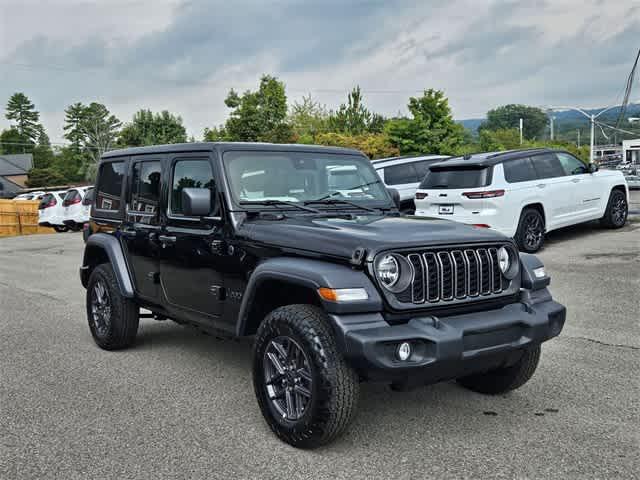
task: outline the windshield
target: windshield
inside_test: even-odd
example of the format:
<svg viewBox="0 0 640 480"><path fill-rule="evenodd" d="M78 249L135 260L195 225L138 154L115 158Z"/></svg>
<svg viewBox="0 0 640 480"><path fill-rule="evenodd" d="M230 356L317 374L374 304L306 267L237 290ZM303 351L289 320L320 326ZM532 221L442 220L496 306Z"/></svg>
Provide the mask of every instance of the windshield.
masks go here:
<svg viewBox="0 0 640 480"><path fill-rule="evenodd" d="M463 168L445 167L436 167L431 169L424 179L421 183L419 188L424 189L448 189L471 188L481 187L489 185L491 181L490 168L467 167Z"/></svg>
<svg viewBox="0 0 640 480"><path fill-rule="evenodd" d="M391 202L387 192L368 159L355 155L289 152L256 152L232 151L224 154L224 164L232 195L236 202L264 202L275 201L297 203L332 200L346 200L357 204L389 207Z"/></svg>

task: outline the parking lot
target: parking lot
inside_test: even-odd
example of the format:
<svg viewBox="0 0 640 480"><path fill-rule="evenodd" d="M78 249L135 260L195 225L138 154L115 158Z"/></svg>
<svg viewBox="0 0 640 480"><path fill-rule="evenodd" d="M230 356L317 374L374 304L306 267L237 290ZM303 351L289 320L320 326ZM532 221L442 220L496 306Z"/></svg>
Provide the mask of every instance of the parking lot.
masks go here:
<svg viewBox="0 0 640 480"><path fill-rule="evenodd" d="M203 334L169 321L142 320L136 348L110 353L96 348L86 324L83 289L77 275L83 247L81 235L73 233L0 239L0 479L29 478L426 478L432 476L458 478L633 478L640 472L640 322L640 215L635 215L621 231L602 230L596 222L552 233L540 255L552 277L552 294L568 308L567 324L560 337L544 344L541 363L532 381L509 395L489 397L467 391L450 382L395 394L386 385L363 384L359 413L348 433L333 444L314 451L299 451L275 439L263 420L254 398L250 374L250 340L236 341ZM640 194L634 192L631 209L640 212Z"/></svg>

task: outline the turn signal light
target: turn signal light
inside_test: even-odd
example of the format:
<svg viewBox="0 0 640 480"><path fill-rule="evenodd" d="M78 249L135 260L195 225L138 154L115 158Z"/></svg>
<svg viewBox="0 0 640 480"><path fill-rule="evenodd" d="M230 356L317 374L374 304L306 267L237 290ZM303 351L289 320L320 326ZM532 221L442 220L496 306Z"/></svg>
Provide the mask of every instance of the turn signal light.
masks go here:
<svg viewBox="0 0 640 480"><path fill-rule="evenodd" d="M486 191L472 192L465 192L461 194L470 199L475 199L492 198L504 196L506 190L499 190Z"/></svg>
<svg viewBox="0 0 640 480"><path fill-rule="evenodd" d="M333 302L345 302L365 300L368 298L368 294L364 288L354 288L334 289L323 287L318 289L318 293L322 299Z"/></svg>

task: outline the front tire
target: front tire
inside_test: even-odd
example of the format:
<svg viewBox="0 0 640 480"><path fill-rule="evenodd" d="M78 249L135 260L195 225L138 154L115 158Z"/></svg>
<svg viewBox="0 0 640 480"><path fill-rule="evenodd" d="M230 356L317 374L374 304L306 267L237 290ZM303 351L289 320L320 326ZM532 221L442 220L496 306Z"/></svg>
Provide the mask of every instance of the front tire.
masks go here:
<svg viewBox="0 0 640 480"><path fill-rule="evenodd" d="M628 214L628 203L625 194L619 190L613 190L610 195L606 210L604 216L599 220L604 227L612 229L617 229L623 227L626 222Z"/></svg>
<svg viewBox="0 0 640 480"><path fill-rule="evenodd" d="M95 342L101 348L107 350L115 350L129 347L134 343L138 328L139 320L139 307L131 300L121 295L111 264L101 264L94 269L90 276L87 288L86 304L89 327Z"/></svg>
<svg viewBox="0 0 640 480"><path fill-rule="evenodd" d="M544 243L545 229L544 217L536 208L525 208L521 214L515 237L517 243L520 250L529 253L534 253L541 249Z"/></svg>
<svg viewBox="0 0 640 480"><path fill-rule="evenodd" d="M541 352L541 347L539 345L526 349L521 358L513 365L492 370L488 372L472 375L458 379L458 383L468 389L479 393L496 395L507 392L518 388L525 384L533 375L537 367Z"/></svg>
<svg viewBox="0 0 640 480"><path fill-rule="evenodd" d="M278 308L269 314L262 323L256 336L253 355L253 380L256 397L263 416L274 433L282 440L297 448L313 448L330 442L341 434L349 424L356 411L359 392L358 376L339 352L325 313L317 307L309 305L291 305Z"/></svg>
<svg viewBox="0 0 640 480"><path fill-rule="evenodd" d="M68 227L66 226L54 225L53 228L57 233L63 233L68 231Z"/></svg>

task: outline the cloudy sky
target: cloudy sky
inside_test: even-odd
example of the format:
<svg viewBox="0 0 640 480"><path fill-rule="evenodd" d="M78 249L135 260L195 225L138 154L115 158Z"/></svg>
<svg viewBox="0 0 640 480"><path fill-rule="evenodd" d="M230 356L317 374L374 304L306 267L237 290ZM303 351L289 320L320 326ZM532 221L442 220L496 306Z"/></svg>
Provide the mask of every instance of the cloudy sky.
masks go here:
<svg viewBox="0 0 640 480"><path fill-rule="evenodd" d="M204 127L223 123L228 113L223 101L229 88L255 88L261 73L272 73L285 82L290 102L309 92L332 109L345 99L347 90L360 83L369 108L388 115L404 112L408 97L432 87L446 90L456 119L483 117L488 108L507 103L594 106L608 105L620 100L631 64L640 45L640 0L449 0L445 1L405 0L99 0L0 0L0 128L7 127L3 107L11 93L22 90L35 102L53 141L62 141L63 108L74 102L103 102L123 121L140 108L167 109L182 116L190 133L200 138Z"/></svg>

